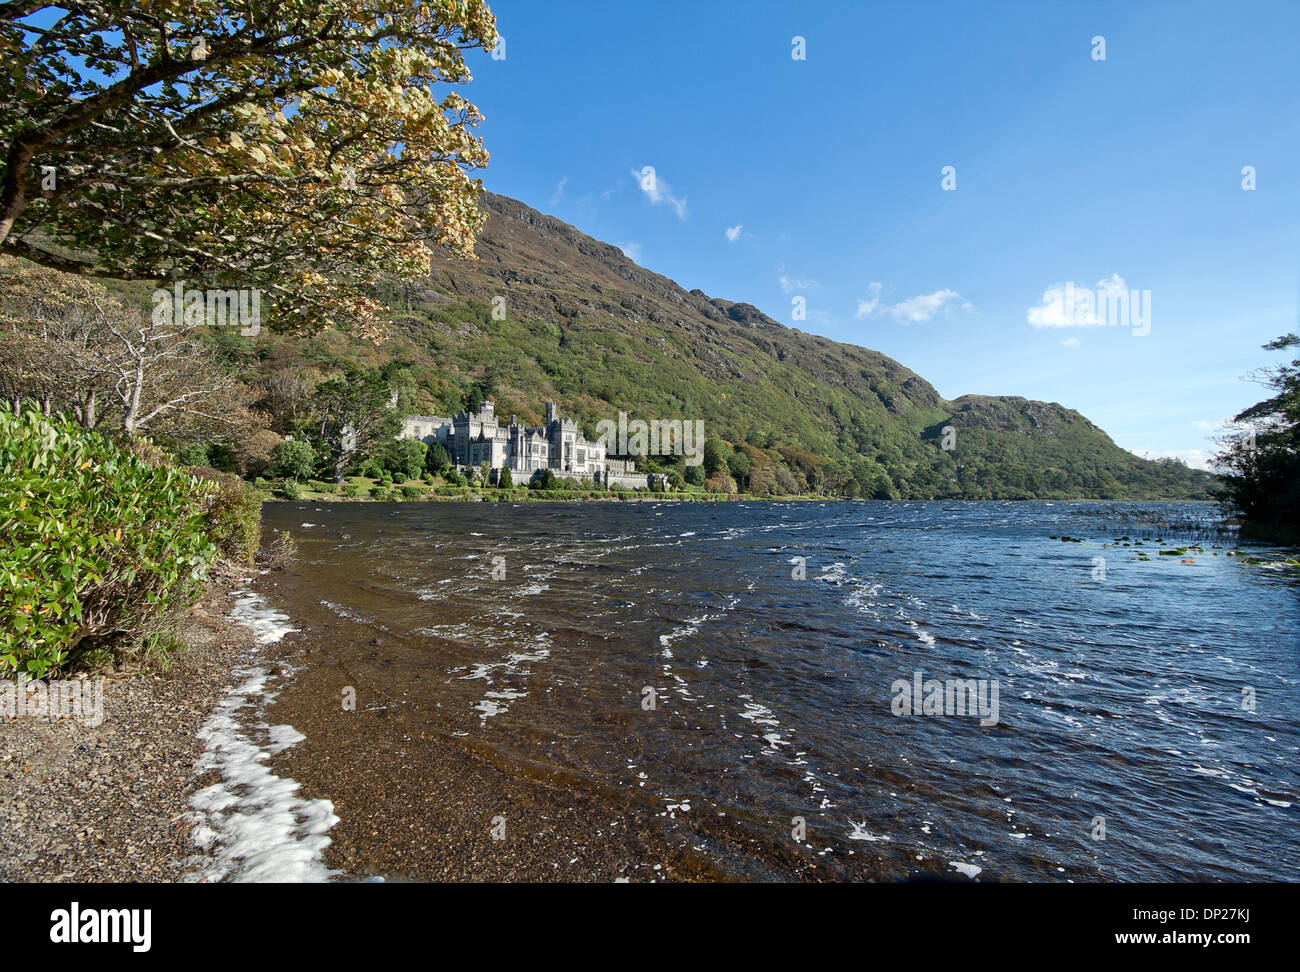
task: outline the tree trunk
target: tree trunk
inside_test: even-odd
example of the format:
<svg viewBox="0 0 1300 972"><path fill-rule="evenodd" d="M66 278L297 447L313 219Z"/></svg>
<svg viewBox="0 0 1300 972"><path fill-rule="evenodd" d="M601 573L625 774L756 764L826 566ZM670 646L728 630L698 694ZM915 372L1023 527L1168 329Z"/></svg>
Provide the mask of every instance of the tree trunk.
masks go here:
<svg viewBox="0 0 1300 972"><path fill-rule="evenodd" d="M339 457L336 459L334 467L334 479L336 484L341 485L344 480L344 473L353 453L348 451L341 451Z"/></svg>

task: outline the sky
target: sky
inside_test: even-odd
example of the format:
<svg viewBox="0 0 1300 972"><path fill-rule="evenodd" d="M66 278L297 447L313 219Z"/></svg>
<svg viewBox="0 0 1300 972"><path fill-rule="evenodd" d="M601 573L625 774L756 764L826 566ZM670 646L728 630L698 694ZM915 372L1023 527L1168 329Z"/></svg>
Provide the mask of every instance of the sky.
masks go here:
<svg viewBox="0 0 1300 972"><path fill-rule="evenodd" d="M504 43L496 58L475 51L465 92L486 117L479 131L492 155L483 183L620 247L640 265L713 296L752 303L782 324L886 353L934 384L947 399L966 394L1019 395L1074 407L1131 451L1205 465L1222 421L1266 396L1246 375L1280 358L1259 345L1298 327L1300 248L1300 3L834 2L670 2L497 0L492 5Z"/></svg>

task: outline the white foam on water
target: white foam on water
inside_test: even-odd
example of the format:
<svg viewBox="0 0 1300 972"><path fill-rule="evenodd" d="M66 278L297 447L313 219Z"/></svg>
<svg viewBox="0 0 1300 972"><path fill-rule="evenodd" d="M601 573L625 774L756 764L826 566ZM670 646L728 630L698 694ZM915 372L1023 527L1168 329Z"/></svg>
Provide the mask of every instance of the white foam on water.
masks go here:
<svg viewBox="0 0 1300 972"><path fill-rule="evenodd" d="M865 821L861 823L856 823L850 820L849 822L852 829L848 836L848 840L874 842L886 842L891 839L886 835L874 835L867 831Z"/></svg>
<svg viewBox="0 0 1300 972"><path fill-rule="evenodd" d="M325 881L336 874L322 863L323 850L331 843L327 833L338 820L328 799L305 800L298 795L299 784L290 778L276 776L265 763L273 756L304 740L304 736L290 725L270 725L245 719L245 712L261 713L276 694L268 688L269 669L251 666L233 672L240 682L228 691L196 736L204 742L204 751L195 764L195 773L217 772L221 780L190 796L192 839L197 847L208 852L190 881L289 882ZM293 630L286 615L269 608L259 595L249 592L237 598L229 616L253 630L257 646L268 645Z"/></svg>
<svg viewBox="0 0 1300 972"><path fill-rule="evenodd" d="M972 864L956 861L950 861L949 865L955 869L960 873L972 879L976 878L982 872L983 868Z"/></svg>
<svg viewBox="0 0 1300 972"><path fill-rule="evenodd" d="M280 641L286 634L300 630L291 625L289 617L285 614L270 608L260 596L252 592L247 592L237 597L228 616L231 620L239 622L253 631L256 644L262 646Z"/></svg>
<svg viewBox="0 0 1300 972"><path fill-rule="evenodd" d="M189 801L195 811L193 839L196 845L212 853L197 879L206 881L263 882L323 882L337 874L324 866L322 856L331 839L326 834L339 820L329 799L306 800L298 795L299 784L290 778L276 776L264 763L273 755L306 738L289 726L245 726L239 710L264 707L275 695L267 689L268 669L257 667L237 671L244 681L230 691L197 734L206 748L195 764L196 773L217 772L222 780L195 793Z"/></svg>

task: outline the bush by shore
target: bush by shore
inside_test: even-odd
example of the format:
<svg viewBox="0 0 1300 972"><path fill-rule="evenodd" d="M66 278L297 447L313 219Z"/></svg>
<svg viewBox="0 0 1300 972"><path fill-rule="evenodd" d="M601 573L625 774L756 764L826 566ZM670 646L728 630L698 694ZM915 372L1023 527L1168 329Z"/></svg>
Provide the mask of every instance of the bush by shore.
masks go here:
<svg viewBox="0 0 1300 972"><path fill-rule="evenodd" d="M167 635L167 617L199 596L211 567L221 558L251 564L260 531L260 495L234 477L196 475L168 463L163 452L144 440L130 440L124 447L65 418L45 416L36 406L0 403L0 532L7 540L0 550L0 675L20 672L36 679L65 671L90 658L109 663L131 650L164 651L174 640Z"/></svg>

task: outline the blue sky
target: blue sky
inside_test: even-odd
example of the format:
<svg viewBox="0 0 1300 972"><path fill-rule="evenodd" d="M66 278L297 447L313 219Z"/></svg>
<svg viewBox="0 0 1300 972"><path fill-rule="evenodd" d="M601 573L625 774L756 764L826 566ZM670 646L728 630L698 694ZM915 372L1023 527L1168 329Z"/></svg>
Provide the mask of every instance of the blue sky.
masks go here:
<svg viewBox="0 0 1300 972"><path fill-rule="evenodd" d="M475 55L469 95L487 118L480 130L493 157L483 183L626 249L641 265L714 296L751 302L782 323L889 354L932 382L949 399L967 393L1024 395L1076 408L1133 451L1204 458L1218 422L1264 396L1241 376L1275 358L1258 345L1297 326L1300 164L1300 3L1181 3L629 2L496 0L505 59ZM1060 283L1100 291L1121 284L1126 291L1149 291L1149 325L1063 326ZM641 188L643 166L655 167L654 192ZM943 166L955 167L956 189L942 189ZM1255 167L1255 190L1242 189L1244 166ZM806 60L792 58L795 36L805 38ZM797 295L806 301L806 320L792 318ZM1105 60L1094 59L1096 36L1105 38Z"/></svg>

